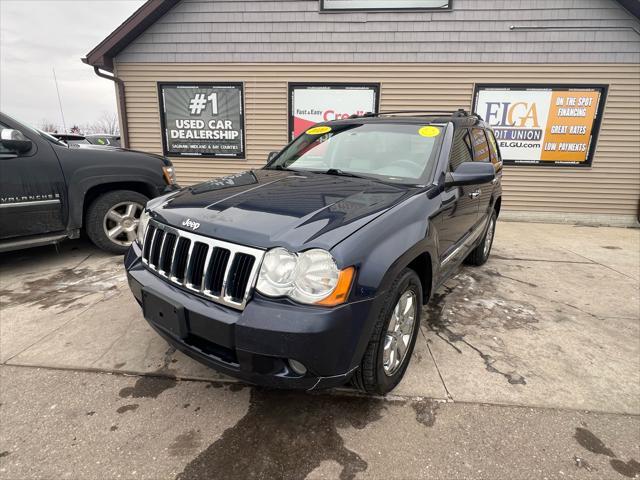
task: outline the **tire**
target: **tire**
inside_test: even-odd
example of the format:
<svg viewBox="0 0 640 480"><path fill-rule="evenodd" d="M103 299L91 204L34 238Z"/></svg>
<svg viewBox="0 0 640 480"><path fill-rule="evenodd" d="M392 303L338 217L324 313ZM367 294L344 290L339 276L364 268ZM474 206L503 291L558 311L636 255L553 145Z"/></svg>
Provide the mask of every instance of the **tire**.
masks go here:
<svg viewBox="0 0 640 480"><path fill-rule="evenodd" d="M102 194L93 201L87 211L85 219L85 229L92 242L101 249L111 253L124 254L135 238L137 224L141 213L148 200L146 196L134 191L124 190L117 190ZM115 229L120 224L122 232L118 233ZM117 214L123 219L117 221ZM113 232L110 238L107 230Z"/></svg>
<svg viewBox="0 0 640 480"><path fill-rule="evenodd" d="M384 303L380 311L370 339L359 368L355 373L352 379L353 385L360 390L370 394L384 395L396 387L403 377L411 357L419 330L422 305L422 288L420 280L415 271L407 268L403 270L395 280L385 298ZM399 363L395 368L385 368L385 343L394 312L402 296L408 292L415 303L415 316L405 352Z"/></svg>
<svg viewBox="0 0 640 480"><path fill-rule="evenodd" d="M465 260L466 265L481 266L488 260L492 246L494 237L497 218L497 213L493 209L486 231L482 240L474 250L469 254Z"/></svg>

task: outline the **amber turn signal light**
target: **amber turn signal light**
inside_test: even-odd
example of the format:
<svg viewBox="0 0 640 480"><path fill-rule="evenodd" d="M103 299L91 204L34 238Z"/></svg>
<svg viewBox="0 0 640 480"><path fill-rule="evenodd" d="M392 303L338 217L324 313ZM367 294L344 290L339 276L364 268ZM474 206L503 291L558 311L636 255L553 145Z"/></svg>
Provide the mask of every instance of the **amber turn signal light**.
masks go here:
<svg viewBox="0 0 640 480"><path fill-rule="evenodd" d="M322 300L315 303L316 305L325 306L335 306L343 303L347 300L351 287L355 271L355 267L349 267L340 271L337 285L333 292L329 296Z"/></svg>

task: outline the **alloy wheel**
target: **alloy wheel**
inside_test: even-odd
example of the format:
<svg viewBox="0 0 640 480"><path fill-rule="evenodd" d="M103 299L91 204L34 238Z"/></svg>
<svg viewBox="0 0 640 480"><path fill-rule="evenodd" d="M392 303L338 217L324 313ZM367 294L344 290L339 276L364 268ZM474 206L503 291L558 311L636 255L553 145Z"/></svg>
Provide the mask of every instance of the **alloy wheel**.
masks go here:
<svg viewBox="0 0 640 480"><path fill-rule="evenodd" d="M488 257L492 244L494 235L495 227L495 220L493 216L492 216L489 223L485 239L483 250L483 255L485 258Z"/></svg>
<svg viewBox="0 0 640 480"><path fill-rule="evenodd" d="M103 223L104 232L111 241L119 245L128 246L136 239L137 229L139 219L144 207L140 204L135 202L122 202L111 207L107 212L104 218Z"/></svg>
<svg viewBox="0 0 640 480"><path fill-rule="evenodd" d="M384 340L383 353L383 370L387 376L391 376L395 374L404 362L411 340L417 316L417 300L415 292L409 289L403 292L392 312L391 317Z"/></svg>

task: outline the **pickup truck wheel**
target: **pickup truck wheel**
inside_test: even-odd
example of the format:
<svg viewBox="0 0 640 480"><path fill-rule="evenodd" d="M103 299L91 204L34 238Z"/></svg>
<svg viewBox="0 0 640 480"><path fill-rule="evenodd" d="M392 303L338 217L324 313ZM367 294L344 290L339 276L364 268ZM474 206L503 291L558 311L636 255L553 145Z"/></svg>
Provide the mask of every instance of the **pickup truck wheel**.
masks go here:
<svg viewBox="0 0 640 480"><path fill-rule="evenodd" d="M493 210L484 236L482 240L478 245L468 256L465 260L465 263L476 266L482 266L488 259L490 254L495 232L497 218L497 214L495 210Z"/></svg>
<svg viewBox="0 0 640 480"><path fill-rule="evenodd" d="M94 200L87 210L85 229L92 242L100 248L106 251L118 254L124 254L136 237L136 231L140 216L148 199L146 196L134 191L119 190L105 193Z"/></svg>
<svg viewBox="0 0 640 480"><path fill-rule="evenodd" d="M353 384L362 391L372 394L384 395L393 389L402 379L410 360L419 330L422 305L422 291L420 279L415 271L407 268L402 271L396 279L388 292L360 366L353 378Z"/></svg>

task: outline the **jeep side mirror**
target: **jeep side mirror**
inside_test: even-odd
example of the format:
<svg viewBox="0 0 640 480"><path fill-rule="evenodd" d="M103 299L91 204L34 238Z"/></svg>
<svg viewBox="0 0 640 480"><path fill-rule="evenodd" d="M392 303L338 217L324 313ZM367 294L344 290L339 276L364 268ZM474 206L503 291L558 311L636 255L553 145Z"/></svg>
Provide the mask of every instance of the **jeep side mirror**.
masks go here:
<svg viewBox="0 0 640 480"><path fill-rule="evenodd" d="M456 186L476 185L489 183L495 179L495 169L493 163L477 162L464 162L453 172L446 175L444 186L446 188Z"/></svg>
<svg viewBox="0 0 640 480"><path fill-rule="evenodd" d="M0 143L5 148L14 153L23 153L32 149L32 142L24 136L21 131L13 129L2 129L0 132Z"/></svg>
<svg viewBox="0 0 640 480"><path fill-rule="evenodd" d="M271 162L280 152L281 151L273 151L268 154L267 162Z"/></svg>

